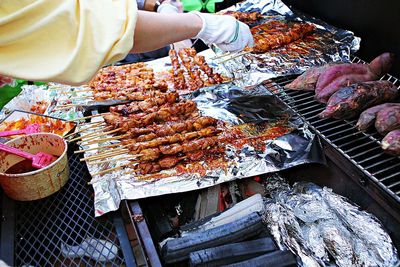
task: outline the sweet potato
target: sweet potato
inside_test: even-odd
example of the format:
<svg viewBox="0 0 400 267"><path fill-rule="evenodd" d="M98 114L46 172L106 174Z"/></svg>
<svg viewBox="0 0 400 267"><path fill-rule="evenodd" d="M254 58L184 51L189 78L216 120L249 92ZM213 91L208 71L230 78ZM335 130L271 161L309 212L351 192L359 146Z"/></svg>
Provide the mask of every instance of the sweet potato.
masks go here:
<svg viewBox="0 0 400 267"><path fill-rule="evenodd" d="M386 52L376 58L370 62L369 67L370 71L372 72L379 78L388 73L394 61L395 57L393 53L390 53Z"/></svg>
<svg viewBox="0 0 400 267"><path fill-rule="evenodd" d="M354 83L377 80L389 70L392 65L394 58L393 54L389 53L384 53L376 58L369 64L361 64L351 63L335 65L328 68L320 75L317 82L315 91L316 93L316 100L323 103L326 103L331 95L344 86L348 86Z"/></svg>
<svg viewBox="0 0 400 267"><path fill-rule="evenodd" d="M397 106L387 107L380 110L377 114L375 123L375 127L380 134L384 135L393 130L398 129L400 128L400 105Z"/></svg>
<svg viewBox="0 0 400 267"><path fill-rule="evenodd" d="M386 153L398 156L400 156L400 129L389 132L382 141L382 148Z"/></svg>
<svg viewBox="0 0 400 267"><path fill-rule="evenodd" d="M321 66L312 68L306 71L305 72L290 83L284 86L286 89L299 90L310 91L314 91L315 89L316 84L319 77L325 70L333 65L326 64L326 65Z"/></svg>
<svg viewBox="0 0 400 267"><path fill-rule="evenodd" d="M323 118L334 117L332 118L343 119L354 117L367 108L393 99L398 95L397 87L388 81L373 81L371 82L357 83L339 90L330 97L326 109L318 115Z"/></svg>
<svg viewBox="0 0 400 267"><path fill-rule="evenodd" d="M400 103L386 103L384 104L379 105L366 109L368 110L363 111L360 116L356 125L357 128L361 131L363 131L367 129L374 124L377 114L379 111L385 108L395 106L399 106L400 108Z"/></svg>

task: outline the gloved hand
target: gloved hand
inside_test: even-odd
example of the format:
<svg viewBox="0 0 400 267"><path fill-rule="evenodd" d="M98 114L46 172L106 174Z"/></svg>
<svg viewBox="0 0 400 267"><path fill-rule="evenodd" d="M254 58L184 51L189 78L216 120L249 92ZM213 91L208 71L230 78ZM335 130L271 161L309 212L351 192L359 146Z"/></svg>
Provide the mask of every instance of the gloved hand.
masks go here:
<svg viewBox="0 0 400 267"><path fill-rule="evenodd" d="M178 0L166 0L162 2L162 4L158 7L157 12L158 13L182 13L183 11L183 7L182 3Z"/></svg>
<svg viewBox="0 0 400 267"><path fill-rule="evenodd" d="M242 50L247 46L252 47L254 43L252 35L248 26L241 22L230 16L224 15L219 15L207 14L194 11L194 13L199 16L202 20L203 24L202 28L195 38L201 39L207 44L214 44L218 46L221 50L234 52Z"/></svg>

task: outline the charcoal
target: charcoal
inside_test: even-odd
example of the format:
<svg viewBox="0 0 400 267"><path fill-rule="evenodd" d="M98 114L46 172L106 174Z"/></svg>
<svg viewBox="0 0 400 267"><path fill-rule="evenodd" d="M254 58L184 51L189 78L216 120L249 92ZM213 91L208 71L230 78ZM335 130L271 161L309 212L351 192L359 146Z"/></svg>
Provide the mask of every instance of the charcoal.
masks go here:
<svg viewBox="0 0 400 267"><path fill-rule="evenodd" d="M249 259L259 256L277 249L274 242L271 238L263 238L260 239L237 243L229 244L221 246L206 249L190 253L190 266L219 266Z"/></svg>
<svg viewBox="0 0 400 267"><path fill-rule="evenodd" d="M173 263L183 261L188 259L191 252L222 245L247 240L260 234L263 230L265 226L263 225L261 217L258 213L255 212L234 222L213 228L205 231L192 233L182 237L168 240L162 248L161 253L163 258L166 263Z"/></svg>
<svg viewBox="0 0 400 267"><path fill-rule="evenodd" d="M276 267L297 266L297 262L295 256L289 251L275 251L252 259L228 265L225 265L225 267L267 267L265 266Z"/></svg>

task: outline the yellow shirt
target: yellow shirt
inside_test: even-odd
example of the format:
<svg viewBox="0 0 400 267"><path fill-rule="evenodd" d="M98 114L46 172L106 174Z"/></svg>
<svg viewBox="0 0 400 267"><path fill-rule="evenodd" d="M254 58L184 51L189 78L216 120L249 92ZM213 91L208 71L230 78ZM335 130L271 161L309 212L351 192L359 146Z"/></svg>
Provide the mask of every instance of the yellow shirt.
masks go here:
<svg viewBox="0 0 400 267"><path fill-rule="evenodd" d="M97 71L101 67L124 58L133 46L133 37L137 16L137 10L136 1L126 0L0 0L0 74L28 80L51 81L72 84L78 84L89 80Z"/></svg>

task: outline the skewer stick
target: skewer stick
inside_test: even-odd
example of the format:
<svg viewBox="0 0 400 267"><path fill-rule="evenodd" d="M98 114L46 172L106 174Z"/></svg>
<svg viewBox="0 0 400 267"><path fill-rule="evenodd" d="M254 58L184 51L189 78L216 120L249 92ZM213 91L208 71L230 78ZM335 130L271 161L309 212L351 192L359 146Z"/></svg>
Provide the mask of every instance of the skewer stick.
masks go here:
<svg viewBox="0 0 400 267"><path fill-rule="evenodd" d="M107 134L107 132L99 133L98 131L94 131L94 132L79 136L79 137L74 138L68 141L72 142L75 141L89 137L93 137L94 135L103 134ZM108 126L100 129L97 130L107 130L112 129L112 126Z"/></svg>
<svg viewBox="0 0 400 267"><path fill-rule="evenodd" d="M56 106L56 108L69 108L78 106L82 106L82 104L64 104Z"/></svg>
<svg viewBox="0 0 400 267"><path fill-rule="evenodd" d="M209 59L213 60L226 57L232 55L232 53L228 52L225 53L211 58Z"/></svg>
<svg viewBox="0 0 400 267"><path fill-rule="evenodd" d="M73 91L69 90L66 92L61 93L65 95L66 95L74 93L87 92L91 92L94 90L90 88L91 89L84 89L80 90L82 89L75 90Z"/></svg>
<svg viewBox="0 0 400 267"><path fill-rule="evenodd" d="M96 132L90 135L80 139L82 140L77 142L79 143L77 144L82 144L86 142L88 142L88 144L90 144L89 141L96 140L102 140L106 138L101 139L96 139L100 137L107 136L109 134L111 134L117 132L121 130L121 128L119 128L106 132ZM111 138L112 137L107 137L107 138ZM109 127L104 128L105 129ZM111 136L113 137L115 136Z"/></svg>
<svg viewBox="0 0 400 267"><path fill-rule="evenodd" d="M124 157L108 159L100 161L96 161L94 162L92 161L86 163L88 164L101 164L115 161L124 160L135 159L138 157L131 155L127 156L124 156Z"/></svg>
<svg viewBox="0 0 400 267"><path fill-rule="evenodd" d="M238 57L251 53L253 51L246 51L245 52L237 53L236 55L232 55L230 58L225 59L218 62L216 63L221 64L223 63L231 60Z"/></svg>
<svg viewBox="0 0 400 267"><path fill-rule="evenodd" d="M88 152L89 151L97 150L101 149L110 148L119 147L124 148L125 146L120 147L122 146L121 145L121 143L118 143L114 144L103 146L94 147L82 150L80 150L74 151L75 154Z"/></svg>
<svg viewBox="0 0 400 267"><path fill-rule="evenodd" d="M91 161L100 159L104 159L104 158L112 156L116 156L128 153L130 151L127 149L121 149L119 150L114 150L113 152L109 152L95 155L80 159L81 163L83 161Z"/></svg>
<svg viewBox="0 0 400 267"><path fill-rule="evenodd" d="M106 113L101 113L89 116L78 118L71 120L69 121L75 121L84 120L97 117L100 117L107 114L111 114L108 112Z"/></svg>
<svg viewBox="0 0 400 267"><path fill-rule="evenodd" d="M133 163L129 162L127 163L126 163L116 167L108 169L95 173L92 174L92 176L105 174L111 172L119 170L124 169L124 167L126 167L130 165L133 165L131 164Z"/></svg>
<svg viewBox="0 0 400 267"><path fill-rule="evenodd" d="M69 134L63 137L66 138L67 138L77 134L88 130L89 129L96 128L96 126L100 126L103 122L97 122L95 123L90 126L86 127L82 127L82 128L78 130L73 133Z"/></svg>
<svg viewBox="0 0 400 267"><path fill-rule="evenodd" d="M53 111L57 111L64 110L72 108L73 107L60 107L58 106L54 108Z"/></svg>
<svg viewBox="0 0 400 267"><path fill-rule="evenodd" d="M114 136L106 138L92 140L91 138L88 143L86 140L84 140L78 143L82 145L87 145L99 143L109 141L117 140L122 139L128 137L129 137L130 134L123 134L125 135L118 136Z"/></svg>
<svg viewBox="0 0 400 267"><path fill-rule="evenodd" d="M67 99L69 100L79 100L83 99L94 98L94 96L92 95L86 95L88 96L83 96L71 97Z"/></svg>

